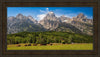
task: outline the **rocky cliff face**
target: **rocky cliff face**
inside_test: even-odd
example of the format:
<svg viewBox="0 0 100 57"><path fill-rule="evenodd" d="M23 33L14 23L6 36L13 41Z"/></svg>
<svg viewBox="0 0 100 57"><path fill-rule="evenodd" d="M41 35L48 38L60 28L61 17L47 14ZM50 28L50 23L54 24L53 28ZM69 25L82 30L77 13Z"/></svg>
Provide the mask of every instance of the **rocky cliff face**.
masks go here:
<svg viewBox="0 0 100 57"><path fill-rule="evenodd" d="M38 23L33 17L29 16L28 17L26 16L21 15L23 14L19 14L15 17L8 17L7 22L7 33L10 34L16 33L24 31L34 32L35 31L42 31L40 30L44 31L45 29L40 25ZM38 29L37 30L37 28L38 28Z"/></svg>
<svg viewBox="0 0 100 57"><path fill-rule="evenodd" d="M7 22L8 22L7 25L7 32L8 34L13 33L15 33L23 31L35 32L38 31L52 31L50 30L55 31L59 31L68 32L77 33L81 33L91 35L93 35L93 20L91 19L87 19L87 17L82 13L81 13L75 17L71 18L67 17L63 15L58 18L55 16L54 12L49 12L43 19L39 21L35 20L32 16L24 16L21 14L19 14L15 17L8 17Z"/></svg>
<svg viewBox="0 0 100 57"><path fill-rule="evenodd" d="M93 20L89 19L87 19L87 18L84 14L80 13L78 16L74 17L72 22L71 23L71 24L80 30L84 33L86 34L93 35Z"/></svg>
<svg viewBox="0 0 100 57"><path fill-rule="evenodd" d="M45 19L39 21L40 24L43 25L44 28L49 30L53 30L57 28L59 24L58 25L59 21L58 19L53 12L50 12L46 15L47 16L43 18ZM55 22L56 22L56 23L55 24Z"/></svg>
<svg viewBox="0 0 100 57"><path fill-rule="evenodd" d="M40 21L40 23L44 28L50 30L59 31L72 32L76 32L74 33L78 32L76 33L82 33L90 35L93 35L93 20L89 19L87 19L87 17L82 13L81 13L75 17L72 18L72 19L64 16L63 14L61 17L57 18L53 12L49 12L46 16L45 18L44 16L44 19ZM65 24L67 25L64 25Z"/></svg>
<svg viewBox="0 0 100 57"><path fill-rule="evenodd" d="M83 22L84 23L93 24L93 20L92 19L88 19L83 13L80 13L78 16L74 17L73 16L73 21Z"/></svg>
<svg viewBox="0 0 100 57"><path fill-rule="evenodd" d="M71 23L72 19L67 17L63 15L58 18L61 22Z"/></svg>

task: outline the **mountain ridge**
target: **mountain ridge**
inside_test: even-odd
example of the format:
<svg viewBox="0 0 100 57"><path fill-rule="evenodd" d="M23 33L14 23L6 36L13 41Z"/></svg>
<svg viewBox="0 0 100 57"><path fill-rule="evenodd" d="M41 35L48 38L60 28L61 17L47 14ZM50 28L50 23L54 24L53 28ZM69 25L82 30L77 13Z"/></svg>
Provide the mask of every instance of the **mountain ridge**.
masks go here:
<svg viewBox="0 0 100 57"><path fill-rule="evenodd" d="M8 17L7 20L7 32L8 34L17 33L21 31L28 31L32 32L30 31L35 32L37 31L35 30L40 31L53 31L51 30L56 31L64 31L65 29L65 33L66 32L70 31L68 32L81 33L91 35L93 35L93 20L92 19L88 19L83 13L81 13L75 17L71 18L67 17L63 15L59 17L56 17L55 13L54 12L50 12L47 14L46 15L43 19L39 21L35 20L32 16L25 16L21 14L19 14L15 17L11 16L13 17ZM63 28L64 29L61 28L62 26ZM67 25L64 25L65 24Z"/></svg>

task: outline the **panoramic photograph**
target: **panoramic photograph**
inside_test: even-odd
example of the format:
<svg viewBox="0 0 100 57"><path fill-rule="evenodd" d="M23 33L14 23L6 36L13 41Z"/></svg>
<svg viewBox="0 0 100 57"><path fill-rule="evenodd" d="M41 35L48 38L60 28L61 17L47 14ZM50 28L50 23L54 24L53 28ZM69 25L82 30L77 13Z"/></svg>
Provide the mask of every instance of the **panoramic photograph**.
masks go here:
<svg viewBox="0 0 100 57"><path fill-rule="evenodd" d="M7 7L7 50L93 50L93 18L93 7Z"/></svg>

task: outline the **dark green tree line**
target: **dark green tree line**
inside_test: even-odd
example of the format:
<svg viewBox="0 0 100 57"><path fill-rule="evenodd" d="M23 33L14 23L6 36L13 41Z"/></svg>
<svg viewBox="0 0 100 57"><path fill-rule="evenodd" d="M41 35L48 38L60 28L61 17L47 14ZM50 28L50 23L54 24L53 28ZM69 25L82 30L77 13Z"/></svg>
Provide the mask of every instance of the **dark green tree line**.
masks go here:
<svg viewBox="0 0 100 57"><path fill-rule="evenodd" d="M48 32L22 32L14 34L8 34L7 37L7 44L13 44L26 43L32 43L43 44L56 43L68 43L69 44L73 42L74 43L92 43L93 41L93 40L92 36L86 35L77 34L73 33L65 32L57 32L52 31Z"/></svg>

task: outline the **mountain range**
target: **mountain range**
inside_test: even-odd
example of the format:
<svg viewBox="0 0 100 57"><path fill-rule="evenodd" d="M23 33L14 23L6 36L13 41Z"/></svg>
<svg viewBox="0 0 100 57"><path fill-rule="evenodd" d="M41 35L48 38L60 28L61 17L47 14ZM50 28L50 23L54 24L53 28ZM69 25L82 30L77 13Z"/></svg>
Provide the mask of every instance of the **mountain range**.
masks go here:
<svg viewBox="0 0 100 57"><path fill-rule="evenodd" d="M12 16L7 18L7 34L11 34L25 31L31 32L35 32L42 31L40 32L45 31L60 31L65 32L78 33L90 35L93 35L93 19L89 19L82 13L78 14L76 17L70 18L63 15L59 17L56 17L55 13L51 11L52 12L48 12L45 17L41 20L39 21L35 20L32 16L25 16L21 14L18 14L16 17Z"/></svg>

